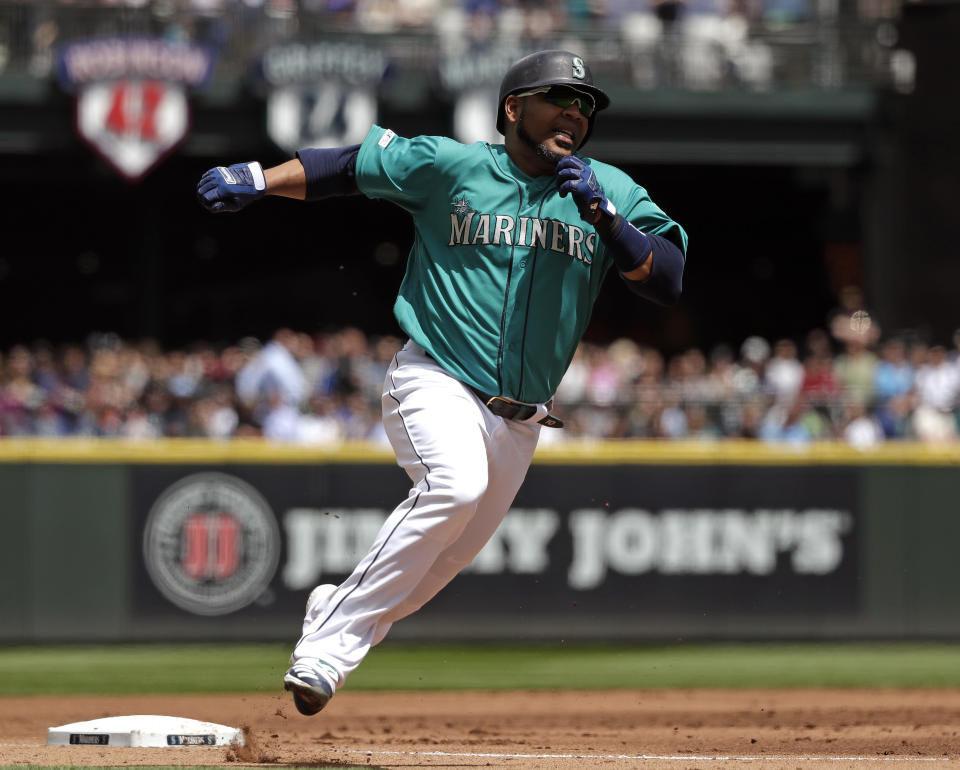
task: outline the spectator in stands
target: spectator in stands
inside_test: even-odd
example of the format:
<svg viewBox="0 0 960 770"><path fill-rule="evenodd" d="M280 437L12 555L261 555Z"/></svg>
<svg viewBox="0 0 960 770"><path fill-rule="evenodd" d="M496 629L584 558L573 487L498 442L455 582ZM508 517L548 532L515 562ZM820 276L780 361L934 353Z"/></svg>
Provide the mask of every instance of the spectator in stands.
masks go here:
<svg viewBox="0 0 960 770"><path fill-rule="evenodd" d="M654 425L654 436L659 438L672 439L683 439L687 437L689 432L689 425L687 415L680 402L676 389L672 388L663 393L661 407L656 417Z"/></svg>
<svg viewBox="0 0 960 770"><path fill-rule="evenodd" d="M338 443L348 437L344 424L352 419L343 411L339 396L333 396L314 396L310 401L305 413L299 416L296 434L294 440L306 444ZM350 438L361 438L358 434Z"/></svg>
<svg viewBox="0 0 960 770"><path fill-rule="evenodd" d="M765 385L773 397L775 402L782 404L792 404L800 392L804 379L804 368L798 357L797 345L791 340L787 339L780 339L774 346L773 356L768 362L765 369Z"/></svg>
<svg viewBox="0 0 960 770"><path fill-rule="evenodd" d="M681 385L681 398L687 404L703 404L707 399L711 389L706 358L700 349L695 347L687 350L682 356L682 365L683 379Z"/></svg>
<svg viewBox="0 0 960 770"><path fill-rule="evenodd" d="M915 405L915 397L912 390L889 398L876 409L875 414L887 440L903 440L915 438L913 431L913 416Z"/></svg>
<svg viewBox="0 0 960 770"><path fill-rule="evenodd" d="M150 416L142 406L134 405L126 414L120 433L125 438L139 440L145 440L161 438L163 434L158 431L154 424L150 421Z"/></svg>
<svg viewBox="0 0 960 770"><path fill-rule="evenodd" d="M763 419L765 412L765 404L759 399L754 399L742 405L743 406L740 413L740 420L736 427L736 430L728 432L727 435L737 438L748 439L760 439L763 425Z"/></svg>
<svg viewBox="0 0 960 770"><path fill-rule="evenodd" d="M590 376L589 349L590 343L582 341L577 347L573 358L558 387L556 395L556 405L562 404L569 408L583 401L585 397L587 382Z"/></svg>
<svg viewBox="0 0 960 770"><path fill-rule="evenodd" d="M172 408L172 400L167 390L161 383L152 380L146 387L138 405L143 411L143 419L146 425L140 429L145 436L160 437L173 435L169 426L171 420L169 419Z"/></svg>
<svg viewBox="0 0 960 770"><path fill-rule="evenodd" d="M770 344L762 337L754 335L745 339L741 345L740 350L738 380L741 392L745 396L761 392L765 375L765 369L771 353Z"/></svg>
<svg viewBox="0 0 960 770"><path fill-rule="evenodd" d="M720 429L712 419L703 402L687 403L685 410L688 438L695 440L714 440L722 436Z"/></svg>
<svg viewBox="0 0 960 770"><path fill-rule="evenodd" d="M293 415L308 394L306 378L294 354L298 350L296 334L291 329L283 328L276 331L272 339L246 363L236 376L236 389L238 397L252 416L254 420L265 427L269 419L274 437L281 435L292 435L290 425ZM273 411L278 413L271 418Z"/></svg>
<svg viewBox="0 0 960 770"><path fill-rule="evenodd" d="M178 350L169 352L167 359L169 370L167 378L167 386L172 395L178 398L189 400L199 395L199 386L204 373L197 358Z"/></svg>
<svg viewBox="0 0 960 770"><path fill-rule="evenodd" d="M841 427L840 435L845 442L859 449L871 449L883 441L885 436L883 427L877 418L869 412L863 402L856 401L847 405L844 416L844 421Z"/></svg>
<svg viewBox="0 0 960 770"><path fill-rule="evenodd" d="M911 436L911 417L915 406L914 389L915 371L907 356L907 345L902 337L893 337L883 342L880 348L880 356L876 367L873 385L874 403L874 413L886 439L903 439Z"/></svg>
<svg viewBox="0 0 960 770"><path fill-rule="evenodd" d="M592 344L589 349L590 353L590 369L584 396L589 403L600 406L608 406L616 403L620 388L620 373L610 354L609 348Z"/></svg>
<svg viewBox="0 0 960 770"><path fill-rule="evenodd" d="M3 379L0 383L0 433L12 436L30 435L32 431L34 414L44 402L44 391L33 382L33 356L27 346L17 345L9 351L7 358Z"/></svg>
<svg viewBox="0 0 960 770"><path fill-rule="evenodd" d="M917 403L914 415L913 429L920 440L938 443L956 441L958 433L957 423L954 411L957 407L960 393L960 374L950 361L946 347L941 345L933 345L929 350L927 359L919 368L916 374Z"/></svg>
<svg viewBox="0 0 960 770"><path fill-rule="evenodd" d="M339 403L337 411L337 418L342 438L346 440L359 440L364 441L381 440L377 427L381 425L380 413L374 410L371 401L359 391L348 396ZM382 433L382 440L386 440L386 434Z"/></svg>
<svg viewBox="0 0 960 770"><path fill-rule="evenodd" d="M834 372L833 361L829 354L816 347L807 354L804 360L804 376L800 391L803 396L817 404L825 404L834 400L840 391L840 387L838 383Z"/></svg>
<svg viewBox="0 0 960 770"><path fill-rule="evenodd" d="M876 366L873 383L873 393L878 403L882 406L891 398L903 395L911 391L914 384L914 370L907 358L905 341L899 337L892 337L882 344L880 350L880 358Z"/></svg>
<svg viewBox="0 0 960 770"><path fill-rule="evenodd" d="M802 394L789 406L774 404L765 415L760 426L758 436L762 440L773 443L804 444L814 441L826 440L832 437L829 423L824 417Z"/></svg>
<svg viewBox="0 0 960 770"><path fill-rule="evenodd" d="M873 397L873 388L876 375L877 357L869 347L868 335L852 333L844 341L844 351L834 360L834 370L840 388L847 400L867 405Z"/></svg>
<svg viewBox="0 0 960 770"><path fill-rule="evenodd" d="M709 365L704 384L705 400L711 421L717 426L722 435L737 435L742 423L743 402L741 398L737 382L738 368L735 363L732 350L728 344L718 344L710 351Z"/></svg>
<svg viewBox="0 0 960 770"><path fill-rule="evenodd" d="M628 412L621 426L621 436L627 438L653 438L656 434L658 416L663 407L661 382L665 366L663 355L655 348L645 347L640 349L639 367L634 379L628 388L626 398Z"/></svg>
<svg viewBox="0 0 960 770"><path fill-rule="evenodd" d="M59 355L60 365L60 380L63 385L77 391L83 391L89 386L88 358L87 353L82 346L71 344L64 347Z"/></svg>
<svg viewBox="0 0 960 770"><path fill-rule="evenodd" d="M239 424L239 415L233 403L234 399L232 388L225 384L215 385L211 384L207 389L208 394L194 403L194 410L191 415L191 434L200 437L219 439L228 439L235 434Z"/></svg>
<svg viewBox="0 0 960 770"><path fill-rule="evenodd" d="M264 437L271 440L285 442L300 442L302 437L301 415L298 404L286 397L279 388L271 387L258 396L257 404Z"/></svg>
<svg viewBox="0 0 960 770"><path fill-rule="evenodd" d="M864 294L858 285L847 285L839 292L839 305L829 314L828 323L830 334L841 346L850 340L857 341L869 347L875 345L881 337L881 329L874 316L867 308Z"/></svg>

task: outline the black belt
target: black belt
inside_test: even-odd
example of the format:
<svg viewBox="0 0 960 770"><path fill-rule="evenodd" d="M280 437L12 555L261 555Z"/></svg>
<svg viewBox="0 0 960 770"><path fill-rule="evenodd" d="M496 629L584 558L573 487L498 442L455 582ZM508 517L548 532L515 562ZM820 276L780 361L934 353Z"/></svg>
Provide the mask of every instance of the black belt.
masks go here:
<svg viewBox="0 0 960 770"><path fill-rule="evenodd" d="M487 394L478 389L464 383L467 388L476 395L492 413L505 419L524 421L535 415L537 410L536 406L520 403L504 397ZM562 420L547 413L547 415L537 422L547 427L563 428L564 424ZM424 350L424 354L432 360L436 360L428 351ZM550 403L546 407L550 409Z"/></svg>
<svg viewBox="0 0 960 770"><path fill-rule="evenodd" d="M479 398L492 413L505 419L521 421L527 420L535 415L537 411L537 406L520 403L504 397L487 394L471 386L466 385ZM547 427L562 428L564 424L562 420L549 414L536 422Z"/></svg>

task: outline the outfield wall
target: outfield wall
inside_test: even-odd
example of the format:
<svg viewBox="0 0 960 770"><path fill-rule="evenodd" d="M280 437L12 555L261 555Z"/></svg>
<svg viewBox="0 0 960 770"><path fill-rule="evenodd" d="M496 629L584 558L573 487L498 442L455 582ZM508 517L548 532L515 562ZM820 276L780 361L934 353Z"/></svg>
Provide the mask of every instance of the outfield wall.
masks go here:
<svg viewBox="0 0 960 770"><path fill-rule="evenodd" d="M960 520L955 499L960 485L960 449L895 445L864 453L833 444L793 450L736 442L688 444L632 442L542 448L505 523L474 563L423 610L393 627L393 639L583 639L960 638ZM388 451L358 444L333 451L245 442L168 441L140 443L0 440L0 640L9 642L85 640L293 640L298 636L304 598L314 584L343 580L410 485Z"/></svg>

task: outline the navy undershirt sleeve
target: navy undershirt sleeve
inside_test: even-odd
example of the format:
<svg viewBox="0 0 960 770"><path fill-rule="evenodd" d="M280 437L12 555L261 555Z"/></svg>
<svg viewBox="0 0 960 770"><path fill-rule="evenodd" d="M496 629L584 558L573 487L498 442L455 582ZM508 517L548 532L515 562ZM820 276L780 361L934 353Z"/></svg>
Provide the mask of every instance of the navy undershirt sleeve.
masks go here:
<svg viewBox="0 0 960 770"><path fill-rule="evenodd" d="M313 148L299 150L296 155L303 165L306 176L306 201L313 201L334 196L342 196L359 194L355 174L356 162L360 144L345 147L317 149Z"/></svg>
<svg viewBox="0 0 960 770"><path fill-rule="evenodd" d="M609 228L601 237L615 264L629 289L637 295L661 305L671 305L677 303L682 290L682 277L685 259L683 253L678 246L666 238L653 234L644 234L618 214L614 219ZM638 281L627 279L623 274L643 265L652 250L652 272L646 279Z"/></svg>
<svg viewBox="0 0 960 770"><path fill-rule="evenodd" d="M679 300L682 290L682 278L685 260L682 252L675 244L663 237L656 235L648 235L652 248L652 272L645 280L636 281L623 277L624 281L632 293L661 305L667 306L675 304Z"/></svg>

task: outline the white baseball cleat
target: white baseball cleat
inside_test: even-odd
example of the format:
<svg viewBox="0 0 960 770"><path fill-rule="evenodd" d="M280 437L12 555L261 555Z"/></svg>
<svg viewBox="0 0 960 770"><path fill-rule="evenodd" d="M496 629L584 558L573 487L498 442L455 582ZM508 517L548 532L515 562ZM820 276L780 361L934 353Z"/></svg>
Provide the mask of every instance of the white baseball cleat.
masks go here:
<svg viewBox="0 0 960 770"><path fill-rule="evenodd" d="M340 678L339 673L335 668L322 660L307 658L296 660L292 654L290 660L291 666L284 675L284 689L292 692L295 706L300 713L308 716L318 713L333 696ZM323 611L338 587L332 584L322 584L313 589L307 599L303 624L304 634L310 625Z"/></svg>

